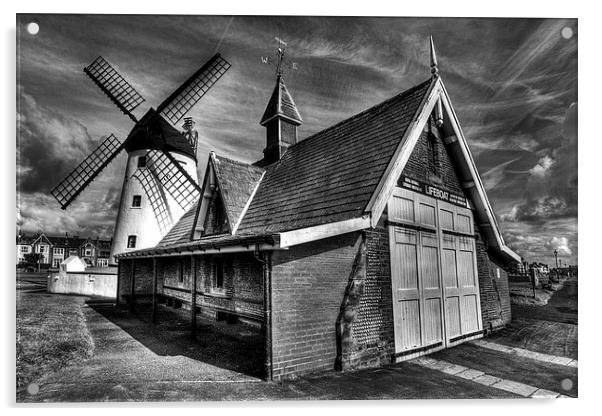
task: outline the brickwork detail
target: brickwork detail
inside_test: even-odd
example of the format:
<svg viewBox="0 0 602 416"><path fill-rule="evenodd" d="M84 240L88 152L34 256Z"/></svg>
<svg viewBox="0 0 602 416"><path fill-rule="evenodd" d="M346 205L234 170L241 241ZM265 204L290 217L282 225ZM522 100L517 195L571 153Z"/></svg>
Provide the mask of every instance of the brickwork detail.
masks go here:
<svg viewBox="0 0 602 416"><path fill-rule="evenodd" d="M263 281L262 266L251 253L240 253L236 254L197 256L197 305L205 315L212 316L217 311L236 314L259 321L263 320ZM187 303L191 303L191 290L192 278L190 256L157 258L157 293ZM153 274L152 259L136 259L135 264L135 271L136 295L151 295ZM119 263L119 283L120 301L125 301L124 295L128 297L131 290L131 281L130 277L131 261L127 260ZM224 290L218 290L213 287L213 278L212 273L214 263L219 259L224 266Z"/></svg>
<svg viewBox="0 0 602 416"><path fill-rule="evenodd" d="M510 322L511 318L511 311L508 282L508 276L501 263L496 261L495 258L488 253L486 245L479 237L476 244L476 252L482 316L483 329L490 331L495 330Z"/></svg>
<svg viewBox="0 0 602 416"><path fill-rule="evenodd" d="M335 365L337 350L336 323L355 257L359 248L360 236L357 232L343 235L293 247L288 250L274 252L272 262L272 362L274 379L291 378L305 373L322 370L332 370Z"/></svg>
<svg viewBox="0 0 602 416"><path fill-rule="evenodd" d="M393 319L391 285L389 242L388 231L381 222L377 228L366 231L367 262L365 283L357 317L353 324L353 339L352 352L343 369L348 369L377 366L390 362L390 358L394 351Z"/></svg>
<svg viewBox="0 0 602 416"><path fill-rule="evenodd" d="M337 358L335 368L341 370L347 367L353 354L353 340L352 326L357 316L366 281L366 254L365 237L362 236L358 251L355 257L341 306L339 316L337 320Z"/></svg>
<svg viewBox="0 0 602 416"><path fill-rule="evenodd" d="M440 187L457 194L464 195L462 188L444 144L436 130L434 123L431 117L430 123L433 134L430 134L428 126L423 130L409 159L404 168L403 175L424 182ZM429 153L429 141L432 140L436 154L437 168L439 175L434 175L433 159Z"/></svg>

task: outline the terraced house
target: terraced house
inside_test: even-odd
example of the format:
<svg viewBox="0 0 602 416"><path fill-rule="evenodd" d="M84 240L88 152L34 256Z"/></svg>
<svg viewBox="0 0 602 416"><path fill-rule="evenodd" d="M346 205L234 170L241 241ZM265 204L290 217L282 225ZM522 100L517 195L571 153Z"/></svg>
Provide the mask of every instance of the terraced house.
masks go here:
<svg viewBox="0 0 602 416"><path fill-rule="evenodd" d="M197 314L256 324L263 329L264 369L265 379L280 379L318 370L359 368L411 358L482 336L503 326L511 319L506 269L521 258L506 246L471 155L449 95L438 72L435 54L431 45L431 77L373 107L305 139L297 140L297 130L304 122L280 74L260 123L266 128L266 145L263 159L250 165L211 153L203 180L201 197L156 247L119 254L119 302L134 306L144 295L155 304L160 298L190 308L194 331Z"/></svg>
<svg viewBox="0 0 602 416"><path fill-rule="evenodd" d="M78 236L69 236L67 232L64 236L52 236L41 233L29 235L23 233L18 235L17 240L17 265L25 261L25 255L29 253L36 253L41 254L40 268L58 268L61 262L70 256L75 255L80 257L87 263L89 267L108 267L112 240L108 240L97 238L81 238Z"/></svg>

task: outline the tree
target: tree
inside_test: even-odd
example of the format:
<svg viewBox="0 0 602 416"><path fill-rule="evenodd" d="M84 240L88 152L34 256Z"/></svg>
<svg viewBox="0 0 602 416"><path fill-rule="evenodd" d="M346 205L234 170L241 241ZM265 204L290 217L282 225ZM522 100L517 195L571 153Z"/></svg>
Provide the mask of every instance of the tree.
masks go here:
<svg viewBox="0 0 602 416"><path fill-rule="evenodd" d="M44 256L40 253L28 253L23 256L23 262L28 266L32 266L37 267L39 262L41 262Z"/></svg>

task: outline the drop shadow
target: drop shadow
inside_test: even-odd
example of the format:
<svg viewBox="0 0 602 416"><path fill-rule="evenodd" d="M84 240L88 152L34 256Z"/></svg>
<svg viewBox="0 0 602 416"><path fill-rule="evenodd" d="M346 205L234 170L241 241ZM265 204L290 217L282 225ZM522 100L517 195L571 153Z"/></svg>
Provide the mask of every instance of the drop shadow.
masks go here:
<svg viewBox="0 0 602 416"><path fill-rule="evenodd" d="M264 347L263 336L260 328L241 323L234 324L202 317L197 318L197 331L196 339L192 339L190 333L190 311L172 308L161 304L157 306L157 319L155 325L151 321L151 304L138 304L134 313L125 308L112 305L89 303L89 306L105 318L119 327L155 354L162 356L182 356L218 367L256 378L263 378Z"/></svg>

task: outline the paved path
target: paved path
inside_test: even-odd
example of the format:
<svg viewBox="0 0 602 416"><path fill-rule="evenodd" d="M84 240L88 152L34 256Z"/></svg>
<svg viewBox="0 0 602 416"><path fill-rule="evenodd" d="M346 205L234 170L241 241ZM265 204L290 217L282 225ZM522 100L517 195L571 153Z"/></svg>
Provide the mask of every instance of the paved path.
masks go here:
<svg viewBox="0 0 602 416"><path fill-rule="evenodd" d="M346 373L330 372L283 383L262 382L258 370L261 366L261 344L258 332L220 323L210 325L200 322L199 339L192 341L187 336L187 313L161 307L159 324L155 326L149 323L148 311L142 309L136 314L104 305L87 306L84 310L90 332L95 344L95 355L91 359L64 369L38 381L41 390L35 395L22 394L17 401L172 401L354 399L387 399L577 397L576 336L576 317L576 308L571 307L578 284L574 281L551 300L548 315L537 312L521 310L514 312L515 319L507 329L485 340L467 343L407 362Z"/></svg>
<svg viewBox="0 0 602 416"><path fill-rule="evenodd" d="M211 359L211 346L219 356L228 348L209 335L208 328L204 328L205 344L201 339L195 343L186 338L187 326L177 319L165 319L170 310L162 310L163 321L157 328L150 325L145 314L134 315L109 307L96 306L84 309L90 332L95 344L95 355L90 360L64 369L38 381L41 390L35 395L20 394L17 401L188 401L229 400L388 399L465 398L519 398L519 395L475 383L406 362L375 369L368 369L348 373L330 372L283 383L264 382L243 365L237 368L235 363L249 363L249 348L235 342L230 343L229 362Z"/></svg>

